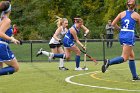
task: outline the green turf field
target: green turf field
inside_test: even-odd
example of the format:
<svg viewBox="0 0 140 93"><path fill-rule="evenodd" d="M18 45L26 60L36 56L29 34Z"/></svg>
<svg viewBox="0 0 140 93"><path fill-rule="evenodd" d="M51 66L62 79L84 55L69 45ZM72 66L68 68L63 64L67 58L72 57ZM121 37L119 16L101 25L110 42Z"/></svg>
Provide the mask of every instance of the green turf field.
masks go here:
<svg viewBox="0 0 140 93"><path fill-rule="evenodd" d="M69 68L71 70L67 71L62 71L58 70L58 63L56 62L52 62L50 63L46 62L36 63L38 62L31 63L27 62L29 63L20 63L20 68L21 68L19 72L9 76L1 76L0 79L0 93L139 93L140 91L140 82L132 82L131 79L131 75L129 71L128 64L129 63L126 63L109 67L109 70L104 74L100 72L100 71L102 63L101 61L96 67L93 62L88 62L86 66L90 69L87 71L74 71L75 66L75 62L66 62L65 66ZM70 82L72 82L76 84L67 83L65 80L69 76L74 76L70 80ZM137 64L137 71L140 72L140 64L138 61ZM83 64L82 62L81 66L82 68ZM76 76L73 75L78 75ZM75 85L78 84L80 85ZM111 89L113 90L108 90Z"/></svg>

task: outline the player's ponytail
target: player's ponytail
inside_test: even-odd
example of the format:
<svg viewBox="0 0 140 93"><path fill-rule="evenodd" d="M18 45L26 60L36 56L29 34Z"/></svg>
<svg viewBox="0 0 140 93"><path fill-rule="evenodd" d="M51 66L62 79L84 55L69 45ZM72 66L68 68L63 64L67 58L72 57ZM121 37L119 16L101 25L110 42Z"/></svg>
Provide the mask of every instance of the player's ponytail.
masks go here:
<svg viewBox="0 0 140 93"><path fill-rule="evenodd" d="M57 27L63 26L61 25L65 22L63 21L67 21L67 19L66 18L62 18L58 16L56 16L57 20L54 22L57 22Z"/></svg>
<svg viewBox="0 0 140 93"><path fill-rule="evenodd" d="M1 17L1 21L3 19L4 15L8 13L10 10L11 12L11 5L9 1L1 1L0 3L0 7Z"/></svg>
<svg viewBox="0 0 140 93"><path fill-rule="evenodd" d="M9 1L1 1L0 4L1 2L0 8L1 12L5 12L6 13L10 11L11 11L11 5Z"/></svg>

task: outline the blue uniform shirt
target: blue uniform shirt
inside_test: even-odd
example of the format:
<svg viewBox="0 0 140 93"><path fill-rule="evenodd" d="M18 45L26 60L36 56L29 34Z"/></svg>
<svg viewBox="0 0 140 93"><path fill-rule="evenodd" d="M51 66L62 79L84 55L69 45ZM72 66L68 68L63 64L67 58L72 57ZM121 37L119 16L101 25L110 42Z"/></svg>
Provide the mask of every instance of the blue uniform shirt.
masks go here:
<svg viewBox="0 0 140 93"><path fill-rule="evenodd" d="M74 44L74 38L72 34L71 35L70 30L68 30L68 31L65 35L63 41L64 48L65 47L72 47ZM74 28L77 33L77 35L80 31L77 29L75 23L72 27Z"/></svg>
<svg viewBox="0 0 140 93"><path fill-rule="evenodd" d="M126 12L126 16L121 19L121 30L119 36L119 40L121 45L126 45L133 46L135 43L135 37L134 33L136 22L131 16L131 14L135 11L131 11L127 10Z"/></svg>
<svg viewBox="0 0 140 93"><path fill-rule="evenodd" d="M10 37L12 36L12 26L4 33ZM7 40L6 40L2 38L0 38L0 41L5 41L3 42L9 43L11 41Z"/></svg>
<svg viewBox="0 0 140 93"><path fill-rule="evenodd" d="M127 10L126 12L126 16L125 17L121 19L121 28L123 29L134 30L135 28L136 21L132 18L131 19L131 14L135 11L131 11Z"/></svg>

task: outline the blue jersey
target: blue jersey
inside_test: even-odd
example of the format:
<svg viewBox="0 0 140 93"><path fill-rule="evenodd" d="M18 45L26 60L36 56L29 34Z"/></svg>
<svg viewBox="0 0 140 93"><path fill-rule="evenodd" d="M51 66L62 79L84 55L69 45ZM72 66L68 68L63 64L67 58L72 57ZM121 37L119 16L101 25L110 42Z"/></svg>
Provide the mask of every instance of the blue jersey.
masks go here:
<svg viewBox="0 0 140 93"><path fill-rule="evenodd" d="M65 35L63 39L63 43L64 47L70 47L74 45L74 38L72 34L71 35L70 30L68 30L68 31ZM77 29L75 23L72 27L74 28L77 33L77 35L80 31Z"/></svg>
<svg viewBox="0 0 140 93"><path fill-rule="evenodd" d="M4 33L10 37L12 36L12 30L13 32L12 27L12 26ZM2 38L0 38L0 41L4 41L4 42L8 43L11 42Z"/></svg>
<svg viewBox="0 0 140 93"><path fill-rule="evenodd" d="M128 11L127 9L126 14L126 16L121 19L121 28L124 29L131 30L135 30L136 21L132 18L131 19L131 14L135 11Z"/></svg>
<svg viewBox="0 0 140 93"><path fill-rule="evenodd" d="M135 37L134 33L136 22L131 16L131 14L135 11L128 11L127 9L126 14L126 16L121 19L121 30L119 36L120 44L122 45L126 45L133 46L135 43Z"/></svg>
<svg viewBox="0 0 140 93"><path fill-rule="evenodd" d="M15 57L13 53L10 49L8 45L8 43L11 41L7 40L6 40L2 38L0 38L0 62L7 62L13 60ZM10 37L12 36L12 27L11 27L4 33Z"/></svg>

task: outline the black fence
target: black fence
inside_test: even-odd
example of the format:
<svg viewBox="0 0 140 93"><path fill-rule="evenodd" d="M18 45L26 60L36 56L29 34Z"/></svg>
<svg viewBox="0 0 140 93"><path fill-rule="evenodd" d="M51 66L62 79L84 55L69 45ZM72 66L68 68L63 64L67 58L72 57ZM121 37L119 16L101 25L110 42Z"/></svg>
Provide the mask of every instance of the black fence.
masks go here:
<svg viewBox="0 0 140 93"><path fill-rule="evenodd" d="M42 55L38 57L36 57L36 54L39 49L42 48L45 50L50 52L49 44L47 43L50 41L46 40L30 40L28 41L23 41L23 44L21 46L12 44L10 44L11 49L14 53L19 62L41 62L48 61L48 57L44 55ZM88 39L87 42L87 53L98 60L103 60L107 58L110 58L108 59L118 56L120 56L122 51L121 47L117 39ZM135 56L136 60L139 60L140 58L140 51L139 53L140 49L140 39L138 39L137 38L136 43L134 47ZM110 48L108 48L106 44L108 42L113 42L113 46ZM71 60L74 60L75 59L75 55L73 52L72 55ZM81 54L81 60L83 60L83 58L84 54ZM51 61L58 61L58 59L54 59ZM79 40L83 43L84 43L85 40ZM87 60L89 60L88 57Z"/></svg>

